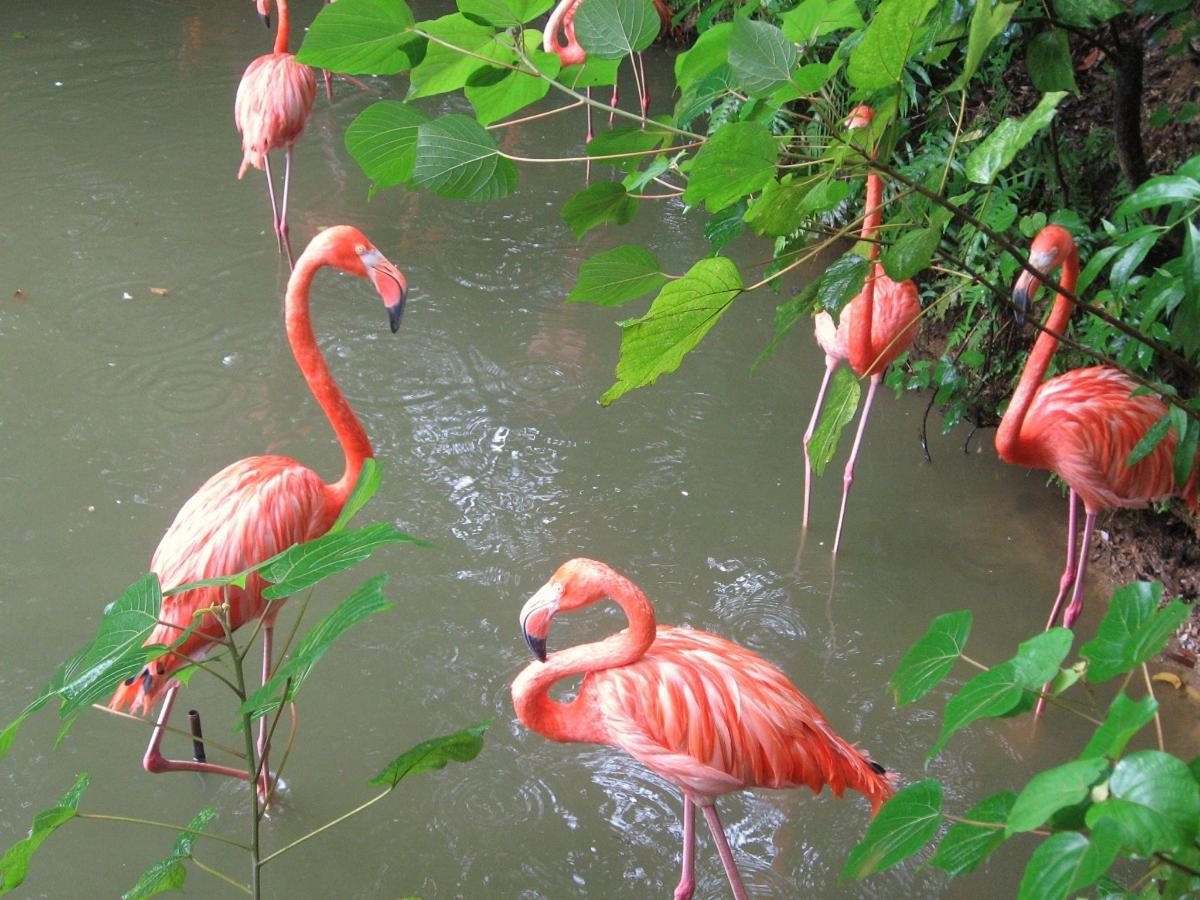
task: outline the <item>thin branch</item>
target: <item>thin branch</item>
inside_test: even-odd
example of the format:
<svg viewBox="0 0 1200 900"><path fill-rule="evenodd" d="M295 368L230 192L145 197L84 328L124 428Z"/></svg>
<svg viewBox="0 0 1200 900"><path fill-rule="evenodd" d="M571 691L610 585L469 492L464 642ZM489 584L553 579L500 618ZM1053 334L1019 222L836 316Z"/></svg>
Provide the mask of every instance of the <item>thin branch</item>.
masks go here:
<svg viewBox="0 0 1200 900"><path fill-rule="evenodd" d="M202 743L208 748L220 750L238 758L245 759L245 753L207 737L196 738L191 732L169 724L162 724L162 729ZM99 704L92 704L92 708L111 715L140 723L152 727L158 726L156 720L123 711L115 710Z"/></svg>
<svg viewBox="0 0 1200 900"><path fill-rule="evenodd" d="M578 108L584 105L584 101L580 100L554 109L524 116L519 118L491 124L485 127L486 130L497 130L512 126L523 124L556 115L569 110Z"/></svg>
<svg viewBox="0 0 1200 900"><path fill-rule="evenodd" d="M394 788L389 788L366 802L317 828L261 859L259 865L264 866L273 859L355 815L363 811L390 794Z"/></svg>
<svg viewBox="0 0 1200 900"><path fill-rule="evenodd" d="M644 151L630 151L625 153L588 155L581 157L549 158L534 158L511 155L498 150L497 154L508 160L515 162L539 164L544 163L590 162L613 160L622 160L661 155L680 150L691 149L702 145L703 141Z"/></svg>
<svg viewBox="0 0 1200 900"><path fill-rule="evenodd" d="M216 869L207 865L199 860L194 854L189 857L194 865L201 870L225 882L231 886L250 896L254 896L250 888Z"/></svg>
<svg viewBox="0 0 1200 900"><path fill-rule="evenodd" d="M216 834L204 831L199 831L167 823L157 821L125 816L88 813L76 813L74 817L87 820L123 822L129 824L135 824L167 830L179 833L188 833L239 848L246 851L250 850L249 846L238 841Z"/></svg>

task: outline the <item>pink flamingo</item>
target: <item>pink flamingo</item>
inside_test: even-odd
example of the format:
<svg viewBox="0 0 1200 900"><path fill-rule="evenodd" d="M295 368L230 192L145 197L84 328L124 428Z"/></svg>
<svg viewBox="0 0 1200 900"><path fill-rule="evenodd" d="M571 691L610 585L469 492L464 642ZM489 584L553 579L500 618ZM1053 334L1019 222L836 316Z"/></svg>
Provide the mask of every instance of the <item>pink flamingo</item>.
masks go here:
<svg viewBox="0 0 1200 900"><path fill-rule="evenodd" d="M295 61L294 55L288 51L289 19L287 0L277 0L279 16L278 29L273 52L258 57L249 64L240 81L235 100L234 121L242 137L243 160L238 172L240 180L250 165L264 171L267 181L277 242L281 254L286 249L290 266L292 260L287 221L287 207L293 146L303 131L313 108L316 92L316 80L312 69ZM285 150L285 168L281 206L277 206L268 153L278 149ZM268 21L270 0L256 0L257 9L264 21Z"/></svg>
<svg viewBox="0 0 1200 900"><path fill-rule="evenodd" d="M1173 465L1177 437L1172 432L1148 455L1132 466L1126 465L1131 452L1148 430L1168 412L1165 404L1153 395L1133 395L1138 384L1113 366L1096 366L1072 370L1042 382L1072 312L1072 302L1058 291L1044 330L1037 338L995 437L998 456L1012 465L1049 470L1064 480L1070 488L1066 563L1046 628L1053 627L1068 590L1072 590L1072 599L1063 616L1063 625L1071 628L1081 612L1088 551L1099 511L1108 509L1141 507L1179 495L1193 506L1197 503L1195 467L1183 487L1176 482ZM1071 235L1062 226L1048 225L1037 234L1031 248L1030 265L1048 274L1062 268L1061 286L1073 293L1079 273L1079 255ZM1031 274L1023 270L1014 287L1013 298L1021 322L1041 283ZM1086 515L1080 551L1076 550L1078 500L1082 499Z"/></svg>
<svg viewBox="0 0 1200 900"><path fill-rule="evenodd" d="M327 485L317 473L289 457L259 456L239 460L216 473L183 505L152 556L151 566L165 588L239 572L295 544L323 535L335 521L357 479L364 460L374 455L365 431L333 379L314 338L309 311L309 289L316 272L329 265L356 276L370 278L388 310L392 332L398 328L408 290L405 278L356 228L339 225L320 233L310 242L289 279L285 303L286 328L292 352L309 387L332 427L344 453L345 467L339 480ZM162 698L162 707L142 764L149 772L190 771L214 772L246 779L247 771L207 763L166 759L159 748L179 684L171 675L211 651L224 636L223 626L211 612L203 612L199 625L178 648L155 659L114 693L109 708L148 711ZM165 597L157 624L144 645L171 645L202 611L220 606L224 595L221 588L207 586ZM281 604L262 599L263 579L252 574L244 589L228 587L229 625L233 629L262 617L263 650L262 681L270 676L273 624ZM265 754L265 719L260 722L259 755ZM260 793L267 797L267 771L264 759Z"/></svg>
<svg viewBox="0 0 1200 900"><path fill-rule="evenodd" d="M806 785L816 794L827 784L838 797L848 787L865 794L875 811L893 794L895 777L834 733L819 710L773 665L752 652L718 636L694 629L656 626L653 606L637 586L601 562L581 558L567 561L525 605L520 614L522 632L537 661L526 667L512 683L513 704L521 724L555 741L605 744L621 748L656 774L680 788L684 796L682 874L674 895L677 900L691 899L694 890L695 806L701 806L736 898L747 897L714 804L720 795L751 787L790 788ZM602 640L546 655L547 638L554 615L581 609L608 597L615 601L627 616L628 628ZM566 704L550 698L554 683L579 674L584 676L575 698Z"/></svg>
<svg viewBox="0 0 1200 900"><path fill-rule="evenodd" d="M841 312L839 322L835 325L829 313L822 311L815 316L815 337L825 353L826 368L813 412L803 438L805 461L805 479L802 528L807 529L809 515L812 469L809 448L833 371L844 360L848 360L853 371L861 377L869 376L870 384L843 479L843 491L833 550L834 555L838 552L855 464L876 390L888 366L912 345L920 312L917 288L911 280L897 283L887 276L878 261L879 245L873 240L882 222L882 178L873 170L867 175L865 210L861 238L869 243L871 270L863 289ZM860 106L853 111L847 123L848 128L867 127L875 115L869 107Z"/></svg>

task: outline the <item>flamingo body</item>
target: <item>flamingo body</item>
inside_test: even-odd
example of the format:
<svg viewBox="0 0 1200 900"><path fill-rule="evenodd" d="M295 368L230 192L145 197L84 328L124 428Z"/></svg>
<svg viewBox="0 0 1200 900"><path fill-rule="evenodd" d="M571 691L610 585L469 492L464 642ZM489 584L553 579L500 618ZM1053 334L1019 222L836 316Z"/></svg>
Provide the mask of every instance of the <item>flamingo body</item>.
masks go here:
<svg viewBox="0 0 1200 900"><path fill-rule="evenodd" d="M851 336L859 330L853 326L857 297L842 311L842 318L848 318L847 329L848 360L856 374L865 377L881 376L888 366L910 347L915 337L920 308L916 284L910 280L896 282L884 273L882 266L875 264L873 268L872 284L864 287L860 304L873 303L869 329L863 349L856 359Z"/></svg>
<svg viewBox="0 0 1200 900"><path fill-rule="evenodd" d="M683 872L676 898L690 897L694 884L691 867L694 848L693 805L703 808L737 898L745 895L713 804L720 795L751 787L792 788L805 785L817 793L826 785L839 797L847 787L865 794L875 811L892 794L894 777L834 733L820 711L777 668L758 655L723 638L703 631L656 625L653 607L637 586L601 562L577 558L562 565L549 582L528 601L521 613L522 631L539 662L530 663L511 684L516 717L527 727L555 741L596 743L618 747L682 791L685 799ZM578 609L610 597L625 611L630 627L604 640L545 655L546 640L553 615ZM576 697L565 704L550 698L550 689L558 680L584 674Z"/></svg>
<svg viewBox="0 0 1200 900"><path fill-rule="evenodd" d="M293 54L285 51L261 55L251 62L244 72L236 93L234 116L237 129L242 136L243 160L238 172L239 180L250 166L263 170L265 155L270 151L290 148L303 132L314 106L317 87L315 74L310 67L296 62Z"/></svg>

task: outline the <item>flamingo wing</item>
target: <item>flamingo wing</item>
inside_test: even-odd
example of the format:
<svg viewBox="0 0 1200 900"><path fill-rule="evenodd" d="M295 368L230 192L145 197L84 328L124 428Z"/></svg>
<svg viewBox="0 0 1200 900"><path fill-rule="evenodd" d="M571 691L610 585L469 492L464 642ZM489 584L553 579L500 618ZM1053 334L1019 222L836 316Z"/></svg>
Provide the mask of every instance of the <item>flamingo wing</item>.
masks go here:
<svg viewBox="0 0 1200 900"><path fill-rule="evenodd" d="M919 295L915 283L910 280L896 282L885 274L881 266L876 266L875 303L872 320L871 337L873 365L866 375L881 371L911 346L916 334L916 325L920 315Z"/></svg>

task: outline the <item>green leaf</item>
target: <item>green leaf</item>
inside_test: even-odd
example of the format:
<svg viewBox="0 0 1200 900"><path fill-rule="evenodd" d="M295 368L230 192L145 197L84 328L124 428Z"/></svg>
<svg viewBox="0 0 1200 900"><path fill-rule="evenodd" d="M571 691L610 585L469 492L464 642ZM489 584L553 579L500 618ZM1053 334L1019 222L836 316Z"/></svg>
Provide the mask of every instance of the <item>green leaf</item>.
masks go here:
<svg viewBox="0 0 1200 900"><path fill-rule="evenodd" d="M595 227L610 222L620 225L626 224L633 220L638 208L637 201L629 196L624 186L618 182L596 182L570 198L562 207L561 215L578 238Z"/></svg>
<svg viewBox="0 0 1200 900"><path fill-rule="evenodd" d="M26 877L31 857L48 837L63 824L75 817L80 799L89 782L88 773L79 774L75 783L63 796L56 806L38 813L34 818L29 836L11 846L0 859L0 895L7 894L22 884Z"/></svg>
<svg viewBox="0 0 1200 900"><path fill-rule="evenodd" d="M489 132L473 119L457 114L439 118L419 126L412 180L413 186L427 189L443 197L483 202L508 196L517 186L517 169L511 161L501 156Z"/></svg>
<svg viewBox="0 0 1200 900"><path fill-rule="evenodd" d="M1110 796L1147 807L1178 830L1181 842L1192 840L1200 823L1200 787L1184 762L1174 755L1154 750L1146 750L1131 754L1118 761L1108 782Z"/></svg>
<svg viewBox="0 0 1200 900"><path fill-rule="evenodd" d="M661 288L668 280L656 258L642 246L629 244L601 253L582 263L576 285L565 302L586 302L601 306L615 306Z"/></svg>
<svg viewBox="0 0 1200 900"><path fill-rule="evenodd" d="M814 472L818 477L822 476L827 465L835 454L842 433L853 418L860 399L861 387L857 378L848 367L839 367L833 375L820 418L809 443L809 456Z"/></svg>
<svg viewBox="0 0 1200 900"><path fill-rule="evenodd" d="M959 75L950 86L949 90L961 90L969 81L975 72L987 48L995 38L1003 32L1019 4L1018 2L992 4L990 0L977 0L972 15L968 39L968 48L963 68Z"/></svg>
<svg viewBox="0 0 1200 900"><path fill-rule="evenodd" d="M523 25L545 12L554 4L554 0L458 0L457 4L460 11L467 17L502 29Z"/></svg>
<svg viewBox="0 0 1200 900"><path fill-rule="evenodd" d="M1026 53L1026 64L1031 81L1036 89L1043 92L1060 91L1079 92L1074 77L1067 34L1063 29L1051 28L1034 37L1029 43Z"/></svg>
<svg viewBox="0 0 1200 900"><path fill-rule="evenodd" d="M1185 234L1182 258L1182 276L1185 292L1185 298L1181 305L1190 309L1193 313L1200 312L1200 228L1195 221L1185 221ZM1193 333L1191 348L1188 352L1195 353L1197 335Z"/></svg>
<svg viewBox="0 0 1200 900"><path fill-rule="evenodd" d="M1148 254L1160 237L1159 233L1153 231L1143 235L1122 249L1117 255L1112 265L1109 281L1112 288L1119 292L1124 290L1130 278Z"/></svg>
<svg viewBox="0 0 1200 900"><path fill-rule="evenodd" d="M684 276L666 284L643 317L621 323L622 333L620 356L616 372L617 381L601 398L602 405L608 405L630 390L652 384L661 375L675 371L686 354L696 346L726 311L743 289L742 278L734 263L725 257L700 259Z"/></svg>
<svg viewBox="0 0 1200 900"><path fill-rule="evenodd" d="M990 795L970 810L962 817L969 821L955 823L950 827L928 864L942 869L952 878L972 871L1007 838L1004 825L1016 796L1010 791ZM997 827L984 827L970 822L994 823Z"/></svg>
<svg viewBox="0 0 1200 900"><path fill-rule="evenodd" d="M1061 627L1054 627L1020 644L1017 653L1011 660L1016 669L1017 675L1024 687L1033 690L1039 689L1058 673L1060 664L1070 650L1073 639L1071 630Z"/></svg>
<svg viewBox="0 0 1200 900"><path fill-rule="evenodd" d="M1071 892L1092 884L1110 867L1121 847L1120 830L1107 823L1092 834L1091 839L1077 832L1063 832L1052 835L1039 846L1030 857L1018 891L1018 900L1062 900Z"/></svg>
<svg viewBox="0 0 1200 900"><path fill-rule="evenodd" d="M207 806L198 813L189 824L186 831L180 834L175 843L170 855L156 862L146 869L132 888L122 895L122 900L142 900L167 891L183 891L187 872L183 862L192 857L192 849L195 838L209 824L216 814L215 806Z"/></svg>
<svg viewBox="0 0 1200 900"><path fill-rule="evenodd" d="M604 161L627 172L634 172L645 162L648 152L658 149L672 140L672 132L650 120L642 127L623 127L610 129L602 132L586 145L586 151L589 157L614 156L622 154L635 154L622 159L610 159Z"/></svg>
<svg viewBox="0 0 1200 900"><path fill-rule="evenodd" d="M703 202L710 212L716 212L765 186L772 179L778 160L778 142L764 123L753 121L728 123L703 145L688 166L689 177L683 200L692 206Z"/></svg>
<svg viewBox="0 0 1200 900"><path fill-rule="evenodd" d="M860 29L865 25L855 0L806 0L780 16L783 33L789 40L802 44L808 44L820 37L839 30Z"/></svg>
<svg viewBox="0 0 1200 900"><path fill-rule="evenodd" d="M353 517L374 495L377 491L381 482L382 472L382 466L373 458L369 457L364 459L354 487L346 501L341 512L329 530L329 533L341 532Z"/></svg>
<svg viewBox="0 0 1200 900"><path fill-rule="evenodd" d="M396 543L410 543L425 547L432 545L403 533L392 524L378 523L351 531L332 532L311 541L294 546L265 562L260 570L261 576L273 584L262 592L265 599L272 600L290 596L316 584L325 578L348 569L367 559L376 549Z"/></svg>
<svg viewBox="0 0 1200 900"><path fill-rule="evenodd" d="M674 67L677 84L681 92L685 92L691 87L726 64L733 30L733 22L722 22L703 32L692 46L685 52L676 57Z"/></svg>
<svg viewBox="0 0 1200 900"><path fill-rule="evenodd" d="M890 683L897 707L906 705L923 697L949 673L962 652L969 636L973 617L970 610L962 610L941 615L934 619L924 635L909 648L892 677Z"/></svg>
<svg viewBox="0 0 1200 900"><path fill-rule="evenodd" d="M500 120L543 98L550 91L550 81L526 71L523 66L521 71L498 69L500 77L490 84L482 85L469 83L463 91L476 112L476 118L479 123L486 125ZM551 79L559 75L561 63L556 54L544 52L535 41L535 32L525 31L523 35L526 44L525 51L539 73Z"/></svg>
<svg viewBox="0 0 1200 900"><path fill-rule="evenodd" d="M942 822L942 789L939 782L931 779L908 786L890 799L872 820L862 841L852 850L842 871L842 877L863 878L886 869L919 851L937 832Z"/></svg>
<svg viewBox="0 0 1200 900"><path fill-rule="evenodd" d="M575 31L578 42L588 54L604 59L617 59L645 49L652 43L659 33L661 22L651 0L586 0L576 7Z"/></svg>
<svg viewBox="0 0 1200 900"><path fill-rule="evenodd" d="M955 732L981 718L1002 716L1016 707L1023 700L1024 686L1012 661L993 667L970 680L946 705L942 729L927 758L932 759L938 754Z"/></svg>
<svg viewBox="0 0 1200 900"><path fill-rule="evenodd" d="M777 306L774 318L774 334L767 346L758 357L752 367L752 371L775 351L780 343L798 322L806 318L812 308L816 293L817 282L812 281L801 292L790 300Z"/></svg>
<svg viewBox="0 0 1200 900"><path fill-rule="evenodd" d="M383 595L382 588L387 579L387 575L380 575L364 583L312 628L270 679L253 693L241 706L241 712L256 719L295 698L312 669L333 643L347 630L370 616L395 607Z"/></svg>
<svg viewBox="0 0 1200 900"><path fill-rule="evenodd" d="M408 776L443 768L450 762L467 762L476 758L483 748L484 734L494 720L490 718L473 726L450 735L427 740L415 746L392 761L377 775L370 780L370 784L395 788L401 780Z"/></svg>
<svg viewBox="0 0 1200 900"><path fill-rule="evenodd" d="M1118 207L1115 216L1130 215L1141 210L1180 202L1189 203L1200 200L1200 183L1188 176L1176 174L1150 178L1137 187Z"/></svg>
<svg viewBox="0 0 1200 900"><path fill-rule="evenodd" d="M512 49L501 41L493 28L475 23L458 13L421 23L421 29L437 40L430 40L424 58L412 69L409 100L465 88L471 75L486 61L504 64L514 64L516 57Z"/></svg>
<svg viewBox="0 0 1200 900"><path fill-rule="evenodd" d="M729 207L711 217L704 227L704 236L710 243L712 247L712 255L719 255L724 247L747 231L744 219L746 212L746 204L740 203Z"/></svg>
<svg viewBox="0 0 1200 900"><path fill-rule="evenodd" d="M1174 474L1176 484L1183 485L1187 482L1196 464L1197 449L1200 444L1200 424L1189 417L1186 421L1185 435L1178 442L1173 462Z"/></svg>
<svg viewBox="0 0 1200 900"><path fill-rule="evenodd" d="M340 0L340 4L330 4L322 7L306 34L296 57L297 62L342 73L387 75L407 71L418 60L425 42L410 32L415 20L409 6L402 0Z"/></svg>
<svg viewBox="0 0 1200 900"><path fill-rule="evenodd" d="M1085 818L1088 827L1097 829L1103 821L1110 820L1121 827L1124 845L1134 852L1147 855L1159 850L1172 850L1180 844L1180 836L1177 828L1148 807L1115 797L1109 798L1088 808Z"/></svg>
<svg viewBox="0 0 1200 900"><path fill-rule="evenodd" d="M1171 422L1171 416L1169 412L1163 415L1139 440L1132 450L1126 462L1127 467L1131 467L1154 451L1154 450L1169 433Z"/></svg>
<svg viewBox="0 0 1200 900"><path fill-rule="evenodd" d="M741 18L735 18L728 53L728 61L745 92L751 96L760 97L766 96L789 81L798 61L798 55L794 46L778 27L766 22Z"/></svg>
<svg viewBox="0 0 1200 900"><path fill-rule="evenodd" d="M344 140L347 150L377 188L389 188L406 182L411 178L416 154L417 135L419 127L429 121L429 116L409 104L393 101L379 101L368 107L347 127Z"/></svg>
<svg viewBox="0 0 1200 900"><path fill-rule="evenodd" d="M760 196L756 199L744 219L758 234L776 237L788 235L795 231L806 217L833 209L849 194L850 188L846 182L824 179L813 183L813 179L780 182L772 178L766 184Z"/></svg>
<svg viewBox="0 0 1200 900"><path fill-rule="evenodd" d="M883 0L877 8L860 41L851 52L846 74L852 86L865 90L874 90L889 87L900 81L906 63L918 47L917 34L928 13L936 5L936 0Z"/></svg>
<svg viewBox="0 0 1200 900"><path fill-rule="evenodd" d="M1081 758L1104 757L1115 759L1120 756L1129 740L1144 726L1152 720L1159 706L1155 699L1148 695L1135 702L1122 692L1112 702L1104 722L1096 730L1081 754Z"/></svg>
<svg viewBox="0 0 1200 900"><path fill-rule="evenodd" d="M967 158L965 166L966 175L972 181L982 184L988 184L1013 161L1020 150L1029 143L1038 132L1049 124L1054 115L1056 106L1066 96L1066 92L1055 92L1045 94L1034 110L1021 120L1006 118L997 125L990 135L973 150Z"/></svg>
<svg viewBox="0 0 1200 900"><path fill-rule="evenodd" d="M559 77L560 82L576 89L615 84L617 80L617 72L621 59L604 59L594 56L588 56L583 64L570 66L562 70Z"/></svg>
<svg viewBox="0 0 1200 900"><path fill-rule="evenodd" d="M1084 28L1091 28L1125 11L1125 7L1115 0L1053 0L1053 7L1060 19L1068 24Z"/></svg>
<svg viewBox="0 0 1200 900"><path fill-rule="evenodd" d="M885 250L882 256L882 262L885 272L896 282L909 280L928 267L940 241L941 227L932 226L927 228L909 231Z"/></svg>
<svg viewBox="0 0 1200 900"><path fill-rule="evenodd" d="M1163 609L1157 609L1163 586L1157 583L1135 582L1114 592L1107 611L1098 628L1096 637L1080 647L1080 653L1088 662L1088 680L1097 684L1124 673L1145 662L1162 649L1168 639L1187 618L1189 608L1179 600L1174 600Z"/></svg>
<svg viewBox="0 0 1200 900"><path fill-rule="evenodd" d="M817 289L817 298L822 308L837 317L844 306L862 291L870 265L867 259L852 252L848 252L830 265L821 276Z"/></svg>
<svg viewBox="0 0 1200 900"><path fill-rule="evenodd" d="M1054 813L1063 808L1077 804L1087 797L1092 786L1107 769L1107 761L1103 757L1077 760L1039 773L1032 778L1016 800L1007 821L1007 834L1032 830L1039 827Z"/></svg>

